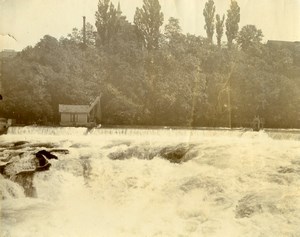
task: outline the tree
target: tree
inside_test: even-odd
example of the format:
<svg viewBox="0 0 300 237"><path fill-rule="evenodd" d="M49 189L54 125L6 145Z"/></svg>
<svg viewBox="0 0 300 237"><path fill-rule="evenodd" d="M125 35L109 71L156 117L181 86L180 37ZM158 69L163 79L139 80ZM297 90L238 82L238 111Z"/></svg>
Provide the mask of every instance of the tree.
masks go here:
<svg viewBox="0 0 300 237"><path fill-rule="evenodd" d="M179 20L175 18L171 17L167 25L165 25L164 35L165 39L164 44L162 44L162 48L167 49L168 49L169 53L169 55L172 55L176 57L181 57L181 56L184 52L184 44L185 38L183 34L181 32L181 28L179 24Z"/></svg>
<svg viewBox="0 0 300 237"><path fill-rule="evenodd" d="M96 17L96 23L95 23L97 30L98 36L96 41L96 45L107 45L112 37L116 33L118 24L117 11L112 3L110 3L110 0L99 0L98 5L98 10L95 15Z"/></svg>
<svg viewBox="0 0 300 237"><path fill-rule="evenodd" d="M86 45L90 46L94 46L95 44L95 32L94 27L91 23L87 22L86 25Z"/></svg>
<svg viewBox="0 0 300 237"><path fill-rule="evenodd" d="M73 32L67 35L69 36L67 36L69 40L74 41L72 42L78 43L82 42L82 36L79 31L78 28L73 28L72 31Z"/></svg>
<svg viewBox="0 0 300 237"><path fill-rule="evenodd" d="M205 7L203 11L203 14L205 18L205 23L204 29L206 30L207 36L208 39L211 44L213 40L214 28L214 20L215 10L214 1L212 0L208 0L205 5Z"/></svg>
<svg viewBox="0 0 300 237"><path fill-rule="evenodd" d="M299 127L300 95L300 54L297 43L289 42L271 41L264 45L260 44L262 35L261 31L252 26L244 26L235 39L243 50L234 47L230 50L221 50L215 45L210 45L208 38L182 33L178 19L170 18L163 35L158 32L163 20L158 1L144 0L144 6L136 16L136 20L145 31L137 31L138 27L126 20L119 6L116 17L109 18L114 15L114 6L107 0L101 0L98 9L97 47L82 47L82 32L80 28L74 30L69 37L58 40L46 34L34 47L28 47L11 58L2 59L2 52L0 56L1 70L0 80L3 99L0 103L0 113L2 117L16 118L19 123L37 123L44 119L45 125L49 122L58 123L59 119L58 104L87 104L101 93L101 104L104 112L102 123L107 124L178 126L227 126L230 119L232 126L248 127L254 116L259 115L264 118L267 127ZM216 16L216 33L219 47L223 33L225 16ZM89 38L93 39L93 29L87 22L86 29L87 44L89 44ZM142 45L148 43L149 50L144 50ZM140 34L143 40L138 39Z"/></svg>
<svg viewBox="0 0 300 237"><path fill-rule="evenodd" d="M223 30L224 26L225 16L224 14L221 20L219 13L218 15L217 13L216 18L216 33L217 43L220 48L221 46L221 41L223 34L224 28Z"/></svg>
<svg viewBox="0 0 300 237"><path fill-rule="evenodd" d="M168 24L165 27L165 36L169 39L175 38L179 35L180 35L182 30L179 24L179 20L175 18L171 17L170 16Z"/></svg>
<svg viewBox="0 0 300 237"><path fill-rule="evenodd" d="M247 25L242 28L237 37L237 41L238 45L242 48L242 50L246 51L254 47L262 41L263 35L262 31L261 30L256 28L256 26L252 25Z"/></svg>
<svg viewBox="0 0 300 237"><path fill-rule="evenodd" d="M90 46L94 46L95 44L95 37L94 28L92 24L88 22L87 21L85 29L86 31L86 45ZM68 39L78 44L83 43L83 27L80 31L76 28L73 28L71 34L68 34Z"/></svg>
<svg viewBox="0 0 300 237"><path fill-rule="evenodd" d="M226 29L226 34L228 42L228 47L231 48L233 40L235 40L238 34L239 28L238 23L239 25L240 19L240 8L235 0L231 0L230 10L227 10Z"/></svg>
<svg viewBox="0 0 300 237"><path fill-rule="evenodd" d="M164 18L163 14L161 11L161 7L158 0L143 0L143 4L142 8L136 8L136 10L134 18L134 24L136 25L137 31L144 43L144 45L148 50L159 49L160 27L162 26Z"/></svg>
<svg viewBox="0 0 300 237"><path fill-rule="evenodd" d="M0 113L5 116L17 119L21 122L26 123L43 120L46 117L51 118L53 113L50 106L50 97L45 87L46 79L44 75L43 75L45 67L38 64L39 63L24 60L18 56L3 65L2 75L3 85L3 93L5 96L5 100L0 105Z"/></svg>

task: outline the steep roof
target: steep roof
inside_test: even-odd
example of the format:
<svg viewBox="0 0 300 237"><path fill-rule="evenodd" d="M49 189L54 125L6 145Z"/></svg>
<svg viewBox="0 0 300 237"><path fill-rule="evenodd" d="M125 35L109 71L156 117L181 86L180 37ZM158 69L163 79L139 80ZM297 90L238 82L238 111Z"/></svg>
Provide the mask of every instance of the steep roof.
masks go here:
<svg viewBox="0 0 300 237"><path fill-rule="evenodd" d="M89 105L67 105L59 104L59 112L62 113L89 113Z"/></svg>

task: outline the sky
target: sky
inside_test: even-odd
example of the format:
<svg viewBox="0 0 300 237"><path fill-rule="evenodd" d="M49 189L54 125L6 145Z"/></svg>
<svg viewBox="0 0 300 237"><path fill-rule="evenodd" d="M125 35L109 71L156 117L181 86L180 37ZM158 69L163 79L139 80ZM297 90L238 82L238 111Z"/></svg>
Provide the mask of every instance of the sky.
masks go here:
<svg viewBox="0 0 300 237"><path fill-rule="evenodd" d="M0 50L7 49L21 50L29 45L34 46L44 35L49 34L59 39L61 36L65 36L72 31L74 27L80 28L82 25L82 16L86 16L88 22L95 24L95 13L97 9L98 0L0 0ZM300 41L300 0L237 0L241 10L241 17L240 28L245 25L249 24L253 24L263 31L265 41L270 39L275 40ZM184 33L188 33L205 36L203 10L206 0L159 0L164 14L165 24L170 16L180 19L180 24ZM133 19L136 7L142 7L142 0L112 0L116 7L120 1L122 11L129 21L133 23ZM230 4L230 0L214 0L216 8L216 13L225 14ZM226 36L223 36L223 40L226 40Z"/></svg>

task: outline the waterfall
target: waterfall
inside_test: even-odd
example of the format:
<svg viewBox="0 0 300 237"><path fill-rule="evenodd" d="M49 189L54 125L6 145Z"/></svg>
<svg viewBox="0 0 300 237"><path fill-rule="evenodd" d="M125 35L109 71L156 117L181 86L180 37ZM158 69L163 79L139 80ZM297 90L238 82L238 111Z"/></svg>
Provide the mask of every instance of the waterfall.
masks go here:
<svg viewBox="0 0 300 237"><path fill-rule="evenodd" d="M44 135L67 136L79 136L84 135L93 136L128 137L149 137L155 138L159 137L170 138L186 138L190 139L202 137L244 137L248 138L267 137L277 140L300 140L300 129L268 129L258 132L254 132L249 129L239 128L241 129L216 128L212 129L212 128L187 129L181 128L94 128L90 130L84 127L60 127L26 126L22 127L14 126L8 128L7 135Z"/></svg>
<svg viewBox="0 0 300 237"><path fill-rule="evenodd" d="M22 134L37 135L83 135L87 133L87 128L83 127L56 127L28 126L23 126L25 127L17 126L13 126L8 128L7 134L11 134L18 135Z"/></svg>
<svg viewBox="0 0 300 237"><path fill-rule="evenodd" d="M298 129L266 129L266 133L273 139L280 140L295 140L299 141L300 139L300 130Z"/></svg>
<svg viewBox="0 0 300 237"><path fill-rule="evenodd" d="M147 128L149 129L125 128L103 128L97 129L97 128L90 131L91 136L92 135L107 135L130 136L184 136L193 136L191 137L200 136L206 136L204 135L212 136L227 135L231 136L235 136L243 134L245 131L241 129L233 130L225 129L221 128L217 129L173 129L169 128L163 129L155 129Z"/></svg>

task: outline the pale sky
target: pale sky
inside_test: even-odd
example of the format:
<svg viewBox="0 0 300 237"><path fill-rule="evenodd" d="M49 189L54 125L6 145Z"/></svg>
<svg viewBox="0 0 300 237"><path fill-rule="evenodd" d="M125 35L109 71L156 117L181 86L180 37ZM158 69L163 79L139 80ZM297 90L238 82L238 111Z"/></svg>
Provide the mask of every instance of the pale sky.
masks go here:
<svg viewBox="0 0 300 237"><path fill-rule="evenodd" d="M86 16L88 21L94 25L98 0L0 0L0 50L5 49L13 49L20 50L29 45L34 46L46 33L59 39L61 36L65 36L70 33L73 27L81 28L82 24L82 16ZM247 24L253 24L263 31L264 36L264 41L271 39L293 41L300 41L300 0L237 0L241 10L241 17L240 28ZM207 0L160 0L166 24L169 17L173 16L179 19L184 33L188 33L205 36L203 11L204 5ZM133 18L136 7L141 7L143 0L120 0L121 9L129 21L133 23ZM229 8L230 0L215 0L216 12L223 14ZM111 0L117 7L118 0ZM17 40L13 40L8 34L12 35ZM225 35L222 40L227 40Z"/></svg>

